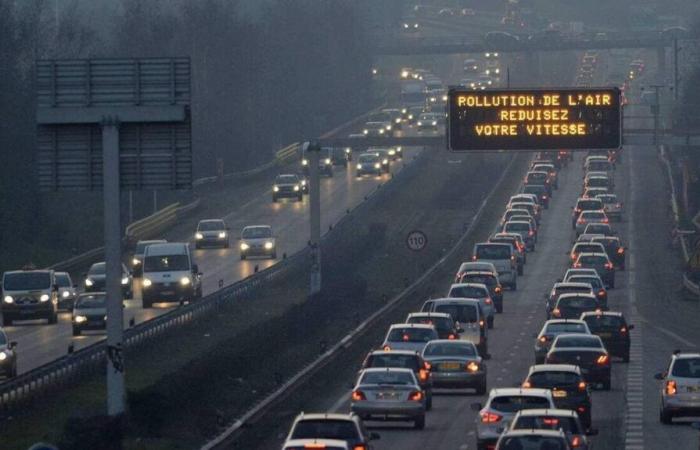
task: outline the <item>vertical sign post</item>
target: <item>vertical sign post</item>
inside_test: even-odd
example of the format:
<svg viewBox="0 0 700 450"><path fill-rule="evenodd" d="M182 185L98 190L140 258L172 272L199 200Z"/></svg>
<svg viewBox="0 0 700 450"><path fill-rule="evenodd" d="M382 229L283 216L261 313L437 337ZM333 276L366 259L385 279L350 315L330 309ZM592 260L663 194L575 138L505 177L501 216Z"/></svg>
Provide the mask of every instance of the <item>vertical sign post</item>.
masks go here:
<svg viewBox="0 0 700 450"><path fill-rule="evenodd" d="M320 186L319 168L320 154L320 148L319 144L315 142L311 143L304 143L304 151L309 157L309 164L310 184L309 189L310 209L310 238L311 254L310 295L314 296L321 292L321 258L320 239L321 235Z"/></svg>

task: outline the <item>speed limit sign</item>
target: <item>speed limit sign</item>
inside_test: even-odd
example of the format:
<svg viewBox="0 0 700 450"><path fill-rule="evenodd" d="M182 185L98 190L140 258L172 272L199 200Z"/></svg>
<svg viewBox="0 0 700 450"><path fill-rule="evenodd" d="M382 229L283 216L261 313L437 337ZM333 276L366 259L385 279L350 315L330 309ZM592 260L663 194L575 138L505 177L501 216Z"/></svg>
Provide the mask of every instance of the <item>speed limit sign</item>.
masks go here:
<svg viewBox="0 0 700 450"><path fill-rule="evenodd" d="M414 230L407 235L406 242L408 248L413 251L420 251L424 249L427 244L427 236L422 231Z"/></svg>

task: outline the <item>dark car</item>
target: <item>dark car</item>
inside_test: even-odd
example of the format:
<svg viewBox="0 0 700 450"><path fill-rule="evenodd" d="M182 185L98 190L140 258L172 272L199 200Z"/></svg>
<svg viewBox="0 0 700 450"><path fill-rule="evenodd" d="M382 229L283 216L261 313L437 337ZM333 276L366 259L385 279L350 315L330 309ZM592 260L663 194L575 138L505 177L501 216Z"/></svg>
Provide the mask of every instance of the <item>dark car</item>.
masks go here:
<svg viewBox="0 0 700 450"><path fill-rule="evenodd" d="M629 362L630 358L630 332L635 326L627 323L621 312L605 311L603 312L589 312L581 315L581 320L586 322L591 332L600 337L604 344L610 355L620 357L625 362Z"/></svg>
<svg viewBox="0 0 700 450"><path fill-rule="evenodd" d="M492 272L475 272L471 271L463 274L460 278L459 283L480 283L486 285L492 298L497 313L503 313L503 289L497 277Z"/></svg>
<svg viewBox="0 0 700 450"><path fill-rule="evenodd" d="M550 194L549 189L544 185L538 184L528 184L523 186L521 192L531 194L537 195L541 205L547 210L549 206Z"/></svg>
<svg viewBox="0 0 700 450"><path fill-rule="evenodd" d="M608 257L615 267L621 270L625 270L626 251L619 238L615 236L605 236L603 237L595 237L590 241L599 243L603 245L608 256Z"/></svg>
<svg viewBox="0 0 700 450"><path fill-rule="evenodd" d="M575 229L580 213L584 211L592 211L603 210L604 206L601 200L596 198L579 198L576 204L573 208L572 219L572 228Z"/></svg>
<svg viewBox="0 0 700 450"><path fill-rule="evenodd" d="M351 153L350 148L335 147L331 149L331 157L332 165L337 166L341 166L347 169L348 163L351 159Z"/></svg>
<svg viewBox="0 0 700 450"><path fill-rule="evenodd" d="M591 399L588 387L577 365L563 364L544 364L530 367L528 375L523 383L524 388L542 388L551 390L554 402L557 408L572 410L577 412L581 421L585 428L591 428Z"/></svg>
<svg viewBox="0 0 700 450"><path fill-rule="evenodd" d="M608 257L606 253L580 253L573 266L575 268L588 268L595 269L602 280L608 288L613 289L615 286L615 269L613 264Z"/></svg>
<svg viewBox="0 0 700 450"><path fill-rule="evenodd" d="M556 337L545 358L545 364L570 364L579 366L585 381L591 384L602 384L603 390L611 390L611 360L609 354L600 338L594 335L572 334L563 334Z"/></svg>
<svg viewBox="0 0 700 450"><path fill-rule="evenodd" d="M101 292L105 291L106 271L106 266L104 262L93 263L86 275L84 283L85 287L85 292ZM133 298L132 285L132 276L123 263L121 266L121 288L123 298Z"/></svg>
<svg viewBox="0 0 700 450"><path fill-rule="evenodd" d="M551 179L549 173L544 171L529 171L526 175L524 182L525 185L541 185L545 187L550 197L551 196L553 188L551 184Z"/></svg>
<svg viewBox="0 0 700 450"><path fill-rule="evenodd" d="M295 174L280 174L275 179L272 190L272 200L274 204L281 198L293 198L297 201L303 201L303 188L301 180L299 176Z"/></svg>
<svg viewBox="0 0 700 450"><path fill-rule="evenodd" d="M546 302L545 307L546 315L548 319L551 317L551 312L554 308L560 296L561 295L567 293L582 293L591 294L593 293L591 285L586 283L570 282L556 282L549 294L544 295Z"/></svg>
<svg viewBox="0 0 700 450"><path fill-rule="evenodd" d="M406 368L412 370L421 387L425 391L426 397L426 409L432 409L432 381L430 375L430 369L419 353L407 350L378 350L368 353L363 362L360 371L370 368Z"/></svg>
<svg viewBox="0 0 700 450"><path fill-rule="evenodd" d="M590 312L603 309L602 308L597 298L593 294L579 293L566 293L564 294L560 294L554 307L551 312L551 317L556 318L573 319L577 319L585 312Z"/></svg>

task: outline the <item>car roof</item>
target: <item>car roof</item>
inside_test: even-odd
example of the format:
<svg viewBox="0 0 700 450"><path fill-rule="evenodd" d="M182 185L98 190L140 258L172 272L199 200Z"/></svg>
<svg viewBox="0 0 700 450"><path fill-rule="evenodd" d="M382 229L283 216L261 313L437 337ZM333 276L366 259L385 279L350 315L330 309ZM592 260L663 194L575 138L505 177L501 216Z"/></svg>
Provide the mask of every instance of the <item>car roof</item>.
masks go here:
<svg viewBox="0 0 700 450"><path fill-rule="evenodd" d="M508 430L504 431L500 438L501 439L508 437L518 437L537 436L557 438L566 439L566 435L560 430L533 429L517 429L515 430Z"/></svg>
<svg viewBox="0 0 700 450"><path fill-rule="evenodd" d="M451 315L447 313L433 312L413 312L408 315L408 318L415 317L426 317L447 318L451 318Z"/></svg>
<svg viewBox="0 0 700 450"><path fill-rule="evenodd" d="M675 359L679 359L700 358L700 353L694 352L679 352L681 353L676 353L672 354L672 359L677 360Z"/></svg>
<svg viewBox="0 0 700 450"><path fill-rule="evenodd" d="M496 276L493 272L485 271L467 271L462 275L465 276L473 275L486 276L490 276L495 278Z"/></svg>
<svg viewBox="0 0 700 450"><path fill-rule="evenodd" d="M504 396L513 396L517 395L526 396L526 395L551 398L551 392L549 389L533 388L521 388L497 388L491 389L489 396L489 400L495 397Z"/></svg>
<svg viewBox="0 0 700 450"><path fill-rule="evenodd" d="M578 413L572 410L555 408L554 409L546 408L541 408L537 409L526 409L522 410L517 413L520 417L525 416L541 416L548 415L546 416L574 417L578 418Z"/></svg>
<svg viewBox="0 0 700 450"><path fill-rule="evenodd" d="M271 226L269 225L250 225L244 227L243 230L255 228L262 228L271 229Z"/></svg>
<svg viewBox="0 0 700 450"><path fill-rule="evenodd" d="M426 301L431 301L437 304L468 304L473 305L478 307L480 304L478 299L459 297L455 297L451 298L447 297L445 298L430 299Z"/></svg>
<svg viewBox="0 0 700 450"><path fill-rule="evenodd" d="M305 445L314 444L311 446L318 446L318 448L334 447L341 448L347 448L347 442L343 440L332 439L314 438L308 438L306 439L295 439L289 440L284 443L284 448L291 447L304 447Z"/></svg>
<svg viewBox="0 0 700 450"><path fill-rule="evenodd" d="M406 328L427 329L434 330L435 328L433 325L429 324L415 324L401 323L398 323L390 325L389 330L392 330L398 328Z"/></svg>
<svg viewBox="0 0 700 450"><path fill-rule="evenodd" d="M364 373L391 372L406 373L414 374L412 369L405 368L387 367L374 367L372 368L366 368L361 371Z"/></svg>
<svg viewBox="0 0 700 450"><path fill-rule="evenodd" d="M359 418L354 414L350 413L346 414L340 413L306 413L302 412L297 416L296 421L307 420L320 420L324 419L333 420L345 420L355 422Z"/></svg>
<svg viewBox="0 0 700 450"><path fill-rule="evenodd" d="M586 256L592 256L608 258L606 253L596 252L583 252L579 254L579 258Z"/></svg>
<svg viewBox="0 0 700 450"><path fill-rule="evenodd" d="M188 244L184 243L172 242L168 243L150 244L146 249L146 253L150 256L157 255L182 254L187 254Z"/></svg>
<svg viewBox="0 0 700 450"><path fill-rule="evenodd" d="M560 300L569 298L578 297L584 297L589 298L596 299L596 296L590 293L580 292L576 292L578 293L564 293L559 296Z"/></svg>
<svg viewBox="0 0 700 450"><path fill-rule="evenodd" d="M581 373L579 366L568 364L538 364L530 367L528 376L534 373L549 372L572 372L580 375Z"/></svg>
<svg viewBox="0 0 700 450"><path fill-rule="evenodd" d="M452 288L459 287L475 287L482 288L486 290L488 290L488 288L485 284L481 283L452 283L450 286L450 291Z"/></svg>
<svg viewBox="0 0 700 450"><path fill-rule="evenodd" d="M589 283L577 282L572 282L568 281L566 282L558 282L554 284L553 288L555 289L561 287L576 287L587 288L591 288L591 286Z"/></svg>
<svg viewBox="0 0 700 450"><path fill-rule="evenodd" d="M369 353L371 355L381 355L385 354L390 355L417 356L420 356L418 352L410 350L389 350L377 349L379 350L374 350Z"/></svg>
<svg viewBox="0 0 700 450"><path fill-rule="evenodd" d="M482 246L496 246L512 248L511 244L506 243L484 242L479 242L481 243L477 243L473 246L477 247Z"/></svg>
<svg viewBox="0 0 700 450"><path fill-rule="evenodd" d="M602 316L612 316L619 317L623 318L624 316L622 312L616 311L588 311L581 314L581 320L582 320L587 317Z"/></svg>
<svg viewBox="0 0 700 450"><path fill-rule="evenodd" d="M150 244L163 243L167 243L167 241L163 239L159 239L155 240L141 240L137 241L137 245L140 244Z"/></svg>
<svg viewBox="0 0 700 450"><path fill-rule="evenodd" d="M598 201L602 203L603 202L599 199L596 198L580 197L577 199L577 203L581 201Z"/></svg>
<svg viewBox="0 0 700 450"><path fill-rule="evenodd" d="M586 325L587 324L583 321L579 319L549 319L544 323L543 328L549 325L554 324L564 324L569 323Z"/></svg>

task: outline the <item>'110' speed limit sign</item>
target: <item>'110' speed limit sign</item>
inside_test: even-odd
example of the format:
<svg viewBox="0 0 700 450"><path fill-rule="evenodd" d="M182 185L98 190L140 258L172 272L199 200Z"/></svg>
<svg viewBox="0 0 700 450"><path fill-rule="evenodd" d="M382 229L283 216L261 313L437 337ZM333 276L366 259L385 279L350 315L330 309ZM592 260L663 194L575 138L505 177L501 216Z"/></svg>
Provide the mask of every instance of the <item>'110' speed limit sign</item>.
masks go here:
<svg viewBox="0 0 700 450"><path fill-rule="evenodd" d="M427 236L421 231L416 230L411 232L407 235L406 242L408 248L413 251L420 251L426 247L427 243Z"/></svg>

